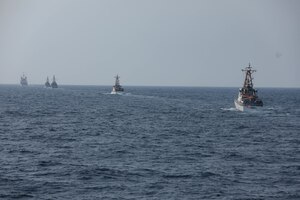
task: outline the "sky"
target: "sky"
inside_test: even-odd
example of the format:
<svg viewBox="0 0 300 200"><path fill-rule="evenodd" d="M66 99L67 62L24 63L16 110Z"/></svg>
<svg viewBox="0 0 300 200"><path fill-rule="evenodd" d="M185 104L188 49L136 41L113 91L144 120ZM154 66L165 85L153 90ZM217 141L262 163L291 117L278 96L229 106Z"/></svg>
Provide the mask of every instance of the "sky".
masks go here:
<svg viewBox="0 0 300 200"><path fill-rule="evenodd" d="M183 86L242 87L244 76L241 70L250 62L257 71L254 75L254 87L300 87L300 1L296 0L118 0L0 0L0 84L18 84L20 77L24 72L27 76L30 84L44 84L47 76L51 77L55 75L59 84L78 85L112 85L116 74L120 75L122 85L151 86Z"/></svg>

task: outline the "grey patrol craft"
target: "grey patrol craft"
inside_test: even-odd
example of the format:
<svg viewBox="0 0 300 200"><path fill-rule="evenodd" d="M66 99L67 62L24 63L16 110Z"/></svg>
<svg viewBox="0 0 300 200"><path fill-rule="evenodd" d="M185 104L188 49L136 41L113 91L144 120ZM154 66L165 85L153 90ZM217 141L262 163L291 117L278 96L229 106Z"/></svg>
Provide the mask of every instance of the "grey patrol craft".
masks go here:
<svg viewBox="0 0 300 200"><path fill-rule="evenodd" d="M20 82L21 86L28 86L28 84L27 77L23 74L20 79Z"/></svg>
<svg viewBox="0 0 300 200"><path fill-rule="evenodd" d="M234 101L236 109L243 111L250 109L252 109L263 106L263 101L259 98L257 94L257 90L253 88L253 81L252 74L257 71L255 70L253 70L250 64L249 62L249 66L244 69L241 70L244 72L245 72L245 78L244 82L243 87L239 89L239 91L238 98Z"/></svg>
<svg viewBox="0 0 300 200"><path fill-rule="evenodd" d="M50 88L51 86L50 81L49 83L49 78L47 77L45 84L45 85L46 88Z"/></svg>
<svg viewBox="0 0 300 200"><path fill-rule="evenodd" d="M58 84L57 84L55 76L53 76L53 79L51 85L52 88L58 88Z"/></svg>
<svg viewBox="0 0 300 200"><path fill-rule="evenodd" d="M124 92L124 88L120 85L120 79L119 81L120 77L117 75L115 78L115 85L114 85L112 90L111 93L112 94L119 94Z"/></svg>

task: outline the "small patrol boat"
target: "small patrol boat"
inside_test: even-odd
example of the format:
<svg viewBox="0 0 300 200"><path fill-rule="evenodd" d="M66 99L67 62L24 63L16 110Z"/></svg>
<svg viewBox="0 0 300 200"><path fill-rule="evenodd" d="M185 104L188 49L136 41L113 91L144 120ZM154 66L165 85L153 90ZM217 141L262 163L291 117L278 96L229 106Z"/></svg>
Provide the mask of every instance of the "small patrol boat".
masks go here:
<svg viewBox="0 0 300 200"><path fill-rule="evenodd" d="M27 77L23 74L21 77L20 82L21 86L28 86L28 84Z"/></svg>
<svg viewBox="0 0 300 200"><path fill-rule="evenodd" d="M119 81L120 77L117 75L115 78L115 85L113 87L111 94L119 94L123 92L124 92L124 90L122 86L120 84L120 79Z"/></svg>
<svg viewBox="0 0 300 200"><path fill-rule="evenodd" d="M51 85L52 88L58 88L58 85L56 81L55 76L53 76L53 79Z"/></svg>
<svg viewBox="0 0 300 200"><path fill-rule="evenodd" d="M249 66L244 69L241 70L244 72L245 72L245 78L244 82L243 87L239 89L239 91L238 98L234 101L236 109L241 110L239 111L244 111L248 109L252 109L263 106L263 101L258 97L257 92L258 91L253 88L253 81L252 74L257 71L255 70L253 70L250 64L249 62Z"/></svg>
<svg viewBox="0 0 300 200"><path fill-rule="evenodd" d="M50 88L51 87L48 76L45 83L45 87L48 88Z"/></svg>

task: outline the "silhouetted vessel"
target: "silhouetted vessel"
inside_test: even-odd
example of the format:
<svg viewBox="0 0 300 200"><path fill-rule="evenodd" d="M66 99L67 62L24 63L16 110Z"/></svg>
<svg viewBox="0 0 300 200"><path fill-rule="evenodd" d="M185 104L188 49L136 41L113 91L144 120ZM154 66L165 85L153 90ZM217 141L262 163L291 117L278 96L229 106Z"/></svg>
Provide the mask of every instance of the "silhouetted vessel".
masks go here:
<svg viewBox="0 0 300 200"><path fill-rule="evenodd" d="M28 84L27 77L23 74L21 77L20 82L21 86L28 86Z"/></svg>
<svg viewBox="0 0 300 200"><path fill-rule="evenodd" d="M252 70L252 68L249 62L249 66L244 69L241 70L244 72L245 72L245 78L243 87L239 90L238 98L234 101L236 109L240 110L241 111L245 111L246 109L250 109L263 106L263 104L262 100L258 98L257 94L257 90L254 89L252 79L253 81L252 74L254 72L256 72L256 70Z"/></svg>
<svg viewBox="0 0 300 200"><path fill-rule="evenodd" d="M51 87L48 76L47 79L45 83L45 87L48 88L49 88Z"/></svg>
<svg viewBox="0 0 300 200"><path fill-rule="evenodd" d="M124 92L124 90L120 84L119 78L121 78L117 75L115 78L116 80L115 81L115 85L113 87L111 94L116 94Z"/></svg>
<svg viewBox="0 0 300 200"><path fill-rule="evenodd" d="M58 88L58 85L56 81L55 76L53 76L53 79L51 85L52 88Z"/></svg>

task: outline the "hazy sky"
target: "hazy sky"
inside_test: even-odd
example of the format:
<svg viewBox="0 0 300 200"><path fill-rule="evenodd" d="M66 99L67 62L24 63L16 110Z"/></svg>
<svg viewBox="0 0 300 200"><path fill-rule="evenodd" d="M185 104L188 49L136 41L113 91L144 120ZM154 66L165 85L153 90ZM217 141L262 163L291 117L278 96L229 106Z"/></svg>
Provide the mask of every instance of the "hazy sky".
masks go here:
<svg viewBox="0 0 300 200"><path fill-rule="evenodd" d="M28 76L29 84L43 84L47 76L56 75L59 84L94 85L112 85L116 74L121 75L121 84L126 85L181 86L231 86L238 87L242 86L243 75L240 69L248 65L249 60L257 71L254 77L254 85L258 87L300 87L300 0L295 0L0 0L0 83L17 84L23 72Z"/></svg>

